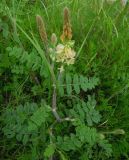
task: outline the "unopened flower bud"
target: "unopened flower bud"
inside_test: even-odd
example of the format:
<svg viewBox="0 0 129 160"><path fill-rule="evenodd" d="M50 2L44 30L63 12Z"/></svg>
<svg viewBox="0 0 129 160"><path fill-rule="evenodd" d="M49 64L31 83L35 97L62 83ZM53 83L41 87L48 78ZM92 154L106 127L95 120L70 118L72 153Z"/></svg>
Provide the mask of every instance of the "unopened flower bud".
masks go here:
<svg viewBox="0 0 129 160"><path fill-rule="evenodd" d="M57 43L57 37L55 33L53 33L51 37L51 43L55 46Z"/></svg>
<svg viewBox="0 0 129 160"><path fill-rule="evenodd" d="M117 135L121 134L121 135L125 134L125 131L122 129L117 129L112 132L112 133Z"/></svg>
<svg viewBox="0 0 129 160"><path fill-rule="evenodd" d="M45 25L43 20L41 16L39 15L37 15L36 18L37 24L39 31L40 36L42 40L46 45L47 42L47 35Z"/></svg>

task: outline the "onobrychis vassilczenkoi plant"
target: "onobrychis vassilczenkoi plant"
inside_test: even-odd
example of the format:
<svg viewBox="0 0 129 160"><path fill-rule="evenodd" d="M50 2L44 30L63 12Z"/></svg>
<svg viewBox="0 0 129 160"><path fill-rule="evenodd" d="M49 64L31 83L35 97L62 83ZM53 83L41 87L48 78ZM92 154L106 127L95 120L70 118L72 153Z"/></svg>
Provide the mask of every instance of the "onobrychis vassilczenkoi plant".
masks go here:
<svg viewBox="0 0 129 160"><path fill-rule="evenodd" d="M51 39L51 47L49 47L49 45L46 31L44 22L41 16L37 15L36 18L37 24L39 31L40 36L44 44L45 48L46 56L48 60L51 64L51 68L52 68L54 72L54 68L56 62L57 63L59 64L58 70L59 68L59 72L57 77L59 78L64 70L64 69L66 65L68 66L74 64L76 55L76 53L73 48L74 46L74 42L72 39L72 31L71 27L69 11L67 7L65 7L64 10L64 17L63 32L60 37L61 42L59 44L57 41L57 37L55 33L52 34ZM71 120L69 118L61 119L57 112L56 95L57 97L57 85L53 78L53 92L52 105L52 109L53 113L56 118L57 121L67 120Z"/></svg>

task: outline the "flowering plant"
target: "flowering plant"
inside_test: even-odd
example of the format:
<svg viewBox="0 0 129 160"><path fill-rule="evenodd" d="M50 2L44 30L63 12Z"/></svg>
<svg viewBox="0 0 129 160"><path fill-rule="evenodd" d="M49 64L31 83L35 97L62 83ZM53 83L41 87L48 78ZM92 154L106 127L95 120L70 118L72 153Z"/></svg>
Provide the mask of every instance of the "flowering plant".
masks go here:
<svg viewBox="0 0 129 160"><path fill-rule="evenodd" d="M53 46L53 48L49 48L50 54L50 58L51 56L52 61L54 61L58 63L60 63L60 67L59 68L60 72L63 72L64 70L64 66L65 64L69 66L70 65L74 64L75 60L76 53L73 48L74 46L74 41L70 39L72 39L72 31L70 22L69 17L69 12L68 8L65 8L64 11L64 20L63 33L60 38L62 43L58 43L57 45L57 38L55 34L53 33L51 38L51 42Z"/></svg>

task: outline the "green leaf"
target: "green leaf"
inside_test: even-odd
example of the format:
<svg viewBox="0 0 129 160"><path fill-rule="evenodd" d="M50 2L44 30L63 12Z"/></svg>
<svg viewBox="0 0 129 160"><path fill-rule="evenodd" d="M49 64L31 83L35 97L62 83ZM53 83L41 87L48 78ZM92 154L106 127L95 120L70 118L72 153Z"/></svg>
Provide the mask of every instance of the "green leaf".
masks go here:
<svg viewBox="0 0 129 160"><path fill-rule="evenodd" d="M82 124L83 125L78 126L76 129L76 134L79 138L81 141L81 142L85 143L86 142L90 144L90 145L94 145L97 141L97 133L95 128L90 128Z"/></svg>
<svg viewBox="0 0 129 160"><path fill-rule="evenodd" d="M64 78L62 74L58 81L58 87L60 96L64 96L64 85L63 87L64 83Z"/></svg>
<svg viewBox="0 0 129 160"><path fill-rule="evenodd" d="M77 103L73 104L73 108L69 110L70 115L76 119L78 119L83 123L87 122L88 126L92 126L94 123L98 124L96 123L100 122L101 115L100 114L96 109L95 106L96 108L96 102L93 95L92 97L90 96L88 96L88 101L86 102L82 100L78 100Z"/></svg>
<svg viewBox="0 0 129 160"><path fill-rule="evenodd" d="M97 86L99 82L99 79L95 77L89 79L89 84L88 89L92 89L96 87L94 86Z"/></svg>
<svg viewBox="0 0 129 160"><path fill-rule="evenodd" d="M44 155L44 156L49 158L54 154L56 147L54 144L49 144L45 150Z"/></svg>
<svg viewBox="0 0 129 160"><path fill-rule="evenodd" d="M94 110L93 114L92 118L91 116L93 122L97 124L98 123L100 122L101 114L100 116L99 112Z"/></svg>
<svg viewBox="0 0 129 160"><path fill-rule="evenodd" d="M80 75L80 83L82 90L87 91L87 90L91 90L91 89L95 88L96 85L98 85L99 79L95 77L93 77L88 79L87 77L82 77L84 76Z"/></svg>
<svg viewBox="0 0 129 160"><path fill-rule="evenodd" d="M70 74L68 72L66 75L66 86L67 94L70 95L71 95L72 91L72 85L71 87L72 83L72 79Z"/></svg>
<svg viewBox="0 0 129 160"><path fill-rule="evenodd" d="M80 160L89 160L88 155L87 154L89 153L86 152L82 153L82 154L80 158Z"/></svg>
<svg viewBox="0 0 129 160"><path fill-rule="evenodd" d="M38 129L38 126L32 122L30 120L28 123L28 131L34 131Z"/></svg>
<svg viewBox="0 0 129 160"><path fill-rule="evenodd" d="M21 134L17 134L16 137L17 140L20 141L22 140L23 135Z"/></svg>
<svg viewBox="0 0 129 160"><path fill-rule="evenodd" d="M29 135L24 135L23 140L22 141L24 145L28 142L29 138Z"/></svg>
<svg viewBox="0 0 129 160"><path fill-rule="evenodd" d="M76 106L76 108L80 116L80 118L83 122L85 118L85 113L82 108L82 106L78 103Z"/></svg>
<svg viewBox="0 0 129 160"><path fill-rule="evenodd" d="M71 134L71 140L74 145L79 148L82 146L81 142L79 140L76 136L77 135Z"/></svg>
<svg viewBox="0 0 129 160"><path fill-rule="evenodd" d="M88 126L92 126L93 124L92 120L89 114L87 112L87 122Z"/></svg>
<svg viewBox="0 0 129 160"><path fill-rule="evenodd" d="M58 151L58 152L60 156L61 160L68 160L65 156L61 151Z"/></svg>
<svg viewBox="0 0 129 160"><path fill-rule="evenodd" d="M73 78L73 84L75 92L78 94L80 93L80 88L79 79L77 74L75 74Z"/></svg>
<svg viewBox="0 0 129 160"><path fill-rule="evenodd" d="M74 150L74 151L81 147L82 143L81 145L81 142L75 134L71 134L70 136L64 136L63 138L58 136L57 138L57 142L58 148L63 149L61 150L67 151Z"/></svg>
<svg viewBox="0 0 129 160"><path fill-rule="evenodd" d="M31 117L31 121L33 121L37 126L41 126L42 123L45 122L47 115L46 111L45 110L45 105L43 108L43 106L39 108Z"/></svg>
<svg viewBox="0 0 129 160"><path fill-rule="evenodd" d="M38 109L31 117L29 121L28 131L29 130L30 131L37 130L37 128L41 127L42 123L45 123L48 116L49 116L48 112L50 112L50 107L46 105L44 105L39 108Z"/></svg>
<svg viewBox="0 0 129 160"><path fill-rule="evenodd" d="M64 94L64 86L66 86L66 90L68 95L71 95L72 93L72 89L74 90L76 94L79 94L81 89L86 92L87 90L91 90L98 84L99 80L98 78L94 77L88 79L88 78L81 75L76 74L75 73L73 77L70 73L66 73L65 80L64 79L60 79L58 80L59 82L58 89L59 87L59 92L60 96L63 96Z"/></svg>
<svg viewBox="0 0 129 160"><path fill-rule="evenodd" d="M112 151L112 147L111 144L109 144L108 140L104 140L106 139L99 141L98 145L99 143L99 147L100 146L105 150L106 154L108 157L111 156Z"/></svg>
<svg viewBox="0 0 129 160"><path fill-rule="evenodd" d="M88 80L87 77L82 77L84 76L80 75L80 83L82 90L87 91L88 87L87 88L88 84Z"/></svg>

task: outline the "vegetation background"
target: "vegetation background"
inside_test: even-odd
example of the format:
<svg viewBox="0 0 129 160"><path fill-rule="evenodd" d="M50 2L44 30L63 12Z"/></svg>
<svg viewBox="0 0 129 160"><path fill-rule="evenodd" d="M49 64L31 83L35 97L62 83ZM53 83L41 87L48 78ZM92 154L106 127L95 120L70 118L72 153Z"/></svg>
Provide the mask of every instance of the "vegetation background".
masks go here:
<svg viewBox="0 0 129 160"><path fill-rule="evenodd" d="M129 160L129 17L129 2L125 5L119 0L114 2L103 0L9 0L1 0L0 3L0 114L0 160L45 160L49 159L58 160L109 160ZM51 104L53 87L49 69L46 65L43 56L45 52L44 45L41 41L36 22L36 15L42 16L45 24L49 40L52 33L56 34L58 39L58 43L61 43L60 36L62 34L63 18L63 10L65 6L69 7L73 36L75 43L74 49L77 54L75 64L66 67L62 80L58 80L59 84L57 95L58 114L62 117L71 117L76 121L68 121L58 122L52 113ZM57 80L58 65L57 63L54 73Z"/></svg>

